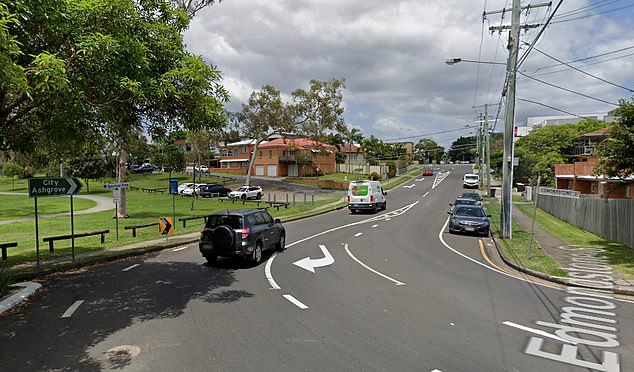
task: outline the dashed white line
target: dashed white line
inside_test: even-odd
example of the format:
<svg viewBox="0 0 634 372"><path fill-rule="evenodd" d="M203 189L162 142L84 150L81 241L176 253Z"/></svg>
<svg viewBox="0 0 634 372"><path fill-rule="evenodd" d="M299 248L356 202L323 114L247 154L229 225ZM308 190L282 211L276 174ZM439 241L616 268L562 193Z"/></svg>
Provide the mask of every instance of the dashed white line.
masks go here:
<svg viewBox="0 0 634 372"><path fill-rule="evenodd" d="M77 309L84 301L83 300L79 300L74 303L66 310L61 317L64 318L68 318L72 316L73 314Z"/></svg>
<svg viewBox="0 0 634 372"><path fill-rule="evenodd" d="M370 227L374 228L378 226L378 225L379 224L375 224Z"/></svg>
<svg viewBox="0 0 634 372"><path fill-rule="evenodd" d="M424 197L426 197L429 193L430 192L426 192L423 196Z"/></svg>
<svg viewBox="0 0 634 372"><path fill-rule="evenodd" d="M356 234L355 233L354 237L357 237L362 235L364 233L360 232Z"/></svg>
<svg viewBox="0 0 634 372"><path fill-rule="evenodd" d="M406 284L394 279L375 270L371 268L356 258L350 251L348 247L348 244L345 244L344 247L349 256L363 267L372 272L380 276L393 282L398 286L402 286L406 285Z"/></svg>
<svg viewBox="0 0 634 372"><path fill-rule="evenodd" d="M301 309L308 309L308 306L307 306L295 298L291 295L289 294L283 295L283 297Z"/></svg>
<svg viewBox="0 0 634 372"><path fill-rule="evenodd" d="M186 246L178 248L171 250L174 252L176 252L189 248Z"/></svg>
<svg viewBox="0 0 634 372"><path fill-rule="evenodd" d="M139 264L136 264L132 265L122 270L123 272L128 271L141 265Z"/></svg>

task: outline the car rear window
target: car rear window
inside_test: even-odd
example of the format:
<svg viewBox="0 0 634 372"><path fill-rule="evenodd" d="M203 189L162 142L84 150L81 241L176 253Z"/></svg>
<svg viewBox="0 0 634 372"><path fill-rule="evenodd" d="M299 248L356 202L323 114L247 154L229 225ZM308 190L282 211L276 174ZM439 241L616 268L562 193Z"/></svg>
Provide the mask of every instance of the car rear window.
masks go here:
<svg viewBox="0 0 634 372"><path fill-rule="evenodd" d="M455 216L476 217L485 217L486 215L483 209L478 207L469 207L463 206L465 207L460 207L455 210L454 213Z"/></svg>
<svg viewBox="0 0 634 372"><path fill-rule="evenodd" d="M238 229L242 228L242 217L233 215L213 215L209 217L205 226L207 228L214 228L221 225L227 225L234 229Z"/></svg>
<svg viewBox="0 0 634 372"><path fill-rule="evenodd" d="M369 186L367 185L352 185L350 189L352 195L355 196L367 196L369 192Z"/></svg>

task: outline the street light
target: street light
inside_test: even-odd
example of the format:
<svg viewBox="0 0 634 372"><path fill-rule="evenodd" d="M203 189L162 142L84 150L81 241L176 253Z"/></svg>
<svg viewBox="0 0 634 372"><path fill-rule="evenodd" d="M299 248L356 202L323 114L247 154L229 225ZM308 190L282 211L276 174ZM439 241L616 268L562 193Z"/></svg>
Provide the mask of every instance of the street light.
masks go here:
<svg viewBox="0 0 634 372"><path fill-rule="evenodd" d="M450 58L445 60L446 65L453 65L461 62L465 62L481 64L505 65L506 65L506 63L491 61L481 61L473 60L458 58Z"/></svg>

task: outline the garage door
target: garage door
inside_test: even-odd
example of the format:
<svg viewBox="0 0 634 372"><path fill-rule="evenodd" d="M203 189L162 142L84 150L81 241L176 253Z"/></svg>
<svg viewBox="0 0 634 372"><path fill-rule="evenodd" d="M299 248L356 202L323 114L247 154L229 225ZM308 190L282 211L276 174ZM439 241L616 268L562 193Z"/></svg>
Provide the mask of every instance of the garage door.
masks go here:
<svg viewBox="0 0 634 372"><path fill-rule="evenodd" d="M267 175L271 177L277 177L277 165L269 165L267 171Z"/></svg>
<svg viewBox="0 0 634 372"><path fill-rule="evenodd" d="M288 167L288 176L291 177L297 177L298 175L298 168L297 164L289 164Z"/></svg>
<svg viewBox="0 0 634 372"><path fill-rule="evenodd" d="M258 176L264 176L264 166L262 165L256 165L255 168L255 175Z"/></svg>

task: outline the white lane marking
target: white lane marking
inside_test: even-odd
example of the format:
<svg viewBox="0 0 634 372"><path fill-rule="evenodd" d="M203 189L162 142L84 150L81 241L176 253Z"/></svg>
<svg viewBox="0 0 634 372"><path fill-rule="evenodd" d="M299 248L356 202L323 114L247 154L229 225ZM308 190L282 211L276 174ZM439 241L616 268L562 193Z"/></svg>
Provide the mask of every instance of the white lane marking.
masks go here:
<svg viewBox="0 0 634 372"><path fill-rule="evenodd" d="M308 306L307 306L289 294L286 294L282 296L301 309L308 309Z"/></svg>
<svg viewBox="0 0 634 372"><path fill-rule="evenodd" d="M265 275L270 284L273 289L277 289L277 290L281 289L277 284L273 278L271 272L271 266L274 259L277 255L275 252L267 262L265 266Z"/></svg>
<svg viewBox="0 0 634 372"><path fill-rule="evenodd" d="M387 218L384 220L389 221L391 220L391 218Z"/></svg>
<svg viewBox="0 0 634 372"><path fill-rule="evenodd" d="M381 273L371 268L356 258L350 251L348 247L348 244L345 244L344 247L349 256L363 267L372 272L380 276L393 282L398 286L402 286L406 285L405 283L401 282Z"/></svg>
<svg viewBox="0 0 634 372"><path fill-rule="evenodd" d="M426 192L423 196L423 198L426 197L429 193L430 192Z"/></svg>
<svg viewBox="0 0 634 372"><path fill-rule="evenodd" d="M182 247L174 249L173 248L173 252L176 252L189 248L186 246Z"/></svg>
<svg viewBox="0 0 634 372"><path fill-rule="evenodd" d="M77 309L84 301L85 300L79 300L74 303L66 310L61 317L63 318L67 318L72 316L73 314Z"/></svg>
<svg viewBox="0 0 634 372"><path fill-rule="evenodd" d="M424 178L419 178L421 179L416 179L414 180L419 182L424 181Z"/></svg>
<svg viewBox="0 0 634 372"><path fill-rule="evenodd" d="M379 224L375 224L370 227L374 228L378 226L378 225Z"/></svg>
<svg viewBox="0 0 634 372"><path fill-rule="evenodd" d="M362 235L364 233L360 232L356 234L355 233L354 237L357 237Z"/></svg>
<svg viewBox="0 0 634 372"><path fill-rule="evenodd" d="M403 214L420 202L418 201L387 213L360 221L340 226L327 230L321 232L286 245L287 249L295 245L325 234L345 228L365 223L378 221L384 219L389 219L389 217L395 217ZM265 275L270 284L273 289L281 289L274 280L271 273L271 266L273 261L277 254L277 252L270 257L265 266Z"/></svg>
<svg viewBox="0 0 634 372"><path fill-rule="evenodd" d="M514 323L509 321L506 321L501 324L503 324L520 329L529 332L554 339L563 342L574 344L576 345L577 343L567 340L564 339L544 331L528 327Z"/></svg>
<svg viewBox="0 0 634 372"><path fill-rule="evenodd" d="M132 265L122 270L123 272L128 271L141 265L139 264L136 264Z"/></svg>
<svg viewBox="0 0 634 372"><path fill-rule="evenodd" d="M310 257L306 257L293 263L295 265L311 272L315 273L314 267L320 267L329 266L335 262L334 258L327 249L324 245L319 245L320 249L321 249L324 256L323 258L315 259L311 259Z"/></svg>
<svg viewBox="0 0 634 372"><path fill-rule="evenodd" d="M432 186L432 190L433 189L445 179L451 173L449 172L445 173L439 172L436 176L434 182Z"/></svg>
<svg viewBox="0 0 634 372"><path fill-rule="evenodd" d="M407 188L409 189L416 186L417 185L414 184L410 185L402 186L403 188Z"/></svg>

